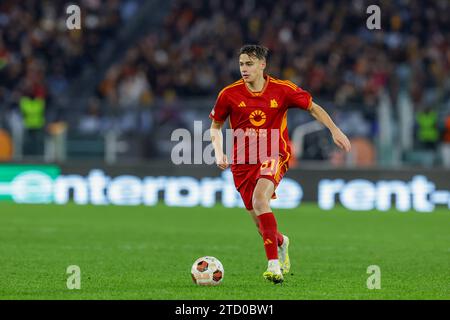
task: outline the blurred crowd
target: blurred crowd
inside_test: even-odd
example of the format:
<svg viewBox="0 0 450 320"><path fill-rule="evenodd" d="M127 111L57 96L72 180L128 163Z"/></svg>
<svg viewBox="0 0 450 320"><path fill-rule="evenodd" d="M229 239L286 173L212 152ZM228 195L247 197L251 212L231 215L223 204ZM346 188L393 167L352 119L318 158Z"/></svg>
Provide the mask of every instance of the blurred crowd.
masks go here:
<svg viewBox="0 0 450 320"><path fill-rule="evenodd" d="M369 30L365 24L369 14L365 10L372 2L365 0L344 1L340 0L295 1L248 0L244 1L209 0L174 0L162 28L144 35L137 43L126 50L123 58L111 65L96 88L96 95L86 108L85 121L80 121L80 128L95 132L110 118L100 111L100 104L107 104L114 110L123 110L125 114L137 106L150 106L144 114L146 126L155 128L167 124L179 125L184 122L179 113L188 113L179 102L189 98L215 97L220 89L240 77L237 60L237 52L242 44L257 43L267 46L270 50L267 73L275 77L290 80L312 93L315 100L324 101L339 123L350 136L374 139L377 130L376 111L380 90L386 91L395 106L400 92L406 92L413 103L416 117L416 141L426 146L436 144L445 139L450 107L450 2L445 0L422 1L416 0L395 0L381 3L381 30ZM95 63L102 43L112 39L119 25L131 16L128 4L134 1L82 1L91 18L86 31L67 33L57 22L56 15L64 9L50 1L28 1L20 2L7 0L0 3L0 96L14 106L20 95L31 90L33 96L59 95L85 63ZM142 121L143 117L130 115L123 126L130 129L140 127L132 121ZM420 141L422 125L434 128L437 134L427 134L425 141ZM200 110L207 116L208 110Z"/></svg>
<svg viewBox="0 0 450 320"><path fill-rule="evenodd" d="M101 57L99 51L105 43L114 39L121 24L129 20L138 8L139 0L118 1L82 0L77 2L81 9L82 29L68 30L66 20L70 15L65 11L69 4L64 1L40 0L28 0L24 1L2 0L0 4L0 121L0 125L12 127L22 127L26 130L25 147L31 154L36 152L36 143L43 140L43 130L54 101L64 95L68 95L68 90L84 68L95 65Z"/></svg>
<svg viewBox="0 0 450 320"><path fill-rule="evenodd" d="M99 86L99 97L112 104L124 107L149 100L153 96L215 96L220 89L240 77L236 54L241 45L247 43L261 43L270 49L267 73L276 77L290 80L310 91L315 98L326 102L340 126L352 137L364 137L373 141L377 131L376 112L380 90L386 90L394 106L402 89L410 96L416 116L415 146L435 147L446 135L446 118L450 113L450 19L448 14L450 5L449 1L427 1L426 5L421 1L398 0L383 3L381 7L381 30L369 30L366 25L368 1L268 1L243 1L199 0L195 1L175 0L163 29L148 34L127 51L124 59L112 66ZM433 134L423 135L430 125ZM174 115L173 121L177 126L180 119ZM318 157L317 147L310 157ZM165 110L163 103L162 114L175 113ZM190 110L180 110L186 116ZM430 114L430 122L424 119ZM160 124L158 115L155 121Z"/></svg>
<svg viewBox="0 0 450 320"><path fill-rule="evenodd" d="M240 78L236 54L241 45L247 43L262 43L271 50L267 72L279 78L289 79L307 89L315 96L334 101L340 106L350 102L374 106L379 88L386 87L395 95L404 80L415 102L431 103L439 99L439 94L448 89L448 76L450 69L450 19L448 14L450 7L449 1L427 1L425 8L420 1L399 0L382 3L382 31L368 30L366 26L366 8L370 4L366 1L272 1L266 0L242 2L217 0L175 0L172 11L167 17L163 29L147 35L129 51L121 62L112 66L101 87L101 95L107 97L120 97L125 83L136 82L128 90L134 92L148 85L156 95L162 95L164 91L174 89L180 96L205 95L215 95L218 89Z"/></svg>
<svg viewBox="0 0 450 320"><path fill-rule="evenodd" d="M45 98L49 104L51 99L63 93L72 80L76 79L84 66L95 64L100 57L99 50L104 43L114 38L121 24L130 18L130 1L117 1L84 0L79 1L83 16L82 30L68 30L66 26L66 20L69 15L65 11L68 4L63 1L28 0L24 1L2 0L0 4L0 96L2 103L11 106L17 105L21 96Z"/></svg>

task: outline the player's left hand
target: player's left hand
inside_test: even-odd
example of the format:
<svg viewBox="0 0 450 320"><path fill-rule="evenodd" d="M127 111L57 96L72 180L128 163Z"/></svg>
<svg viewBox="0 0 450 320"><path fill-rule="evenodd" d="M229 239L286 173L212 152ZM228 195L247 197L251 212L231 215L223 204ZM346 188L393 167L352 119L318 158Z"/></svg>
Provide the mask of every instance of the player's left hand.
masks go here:
<svg viewBox="0 0 450 320"><path fill-rule="evenodd" d="M332 133L332 136L335 144L339 147L347 152L349 152L351 149L351 145L349 140L345 134L340 130L339 129Z"/></svg>
<svg viewBox="0 0 450 320"><path fill-rule="evenodd" d="M217 157L216 159L216 163L219 168L223 170L224 170L229 167L229 164L227 156L225 154L221 154L223 155Z"/></svg>

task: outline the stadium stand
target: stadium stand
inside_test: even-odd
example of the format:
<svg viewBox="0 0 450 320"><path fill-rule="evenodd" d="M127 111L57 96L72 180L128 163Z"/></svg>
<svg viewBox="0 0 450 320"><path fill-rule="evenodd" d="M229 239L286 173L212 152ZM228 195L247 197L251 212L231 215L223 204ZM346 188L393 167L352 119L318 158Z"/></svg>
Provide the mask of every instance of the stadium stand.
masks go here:
<svg viewBox="0 0 450 320"><path fill-rule="evenodd" d="M0 91L2 116L7 130L12 131L12 123L20 118L19 98L26 96L45 98L47 125L57 120L69 123L69 132L79 135L97 136L100 146L107 132L113 130L122 144L124 156L142 159L168 156L170 149L170 132L177 127L192 129L193 120L206 120L218 90L240 77L235 55L241 44L257 42L265 45L271 50L267 73L279 78L289 79L312 93L313 97L329 110L338 123L351 138L362 140L363 148L383 150L379 145L380 129L387 123L380 123L380 96L385 93L389 99L390 117L394 129L393 136L400 134L394 131L397 123L403 124L402 111L411 110L414 115L410 121L413 142L390 148L400 148L401 160L415 164L430 164L429 157L417 156L416 151L432 155L431 165L445 163L437 147L444 143L445 118L450 112L450 26L448 1L428 1L426 13L420 1L395 0L382 5L382 30L368 30L366 25L368 1L354 1L343 7L342 1L247 1L243 3L219 0L171 1L169 11L165 13L161 28L131 28L127 45L117 45L117 33L134 22L141 1L83 1L86 18L82 32L67 32L56 17L65 8L52 2L30 1L22 3L6 0L0 6ZM302 160L331 161L333 150L326 132L318 131L306 137ZM436 140L433 144L421 143L419 129L422 112L431 109L437 115L432 130L436 131ZM121 47L103 69L94 69L103 59L101 47ZM56 108L58 97L67 95L74 88L79 88L66 104L77 106L76 110ZM312 121L307 114L289 114L290 128ZM96 77L90 77L89 90L80 86L83 69L94 70ZM373 155L360 163L373 164L382 156ZM91 94L81 102L76 97ZM156 144L154 140L166 142Z"/></svg>

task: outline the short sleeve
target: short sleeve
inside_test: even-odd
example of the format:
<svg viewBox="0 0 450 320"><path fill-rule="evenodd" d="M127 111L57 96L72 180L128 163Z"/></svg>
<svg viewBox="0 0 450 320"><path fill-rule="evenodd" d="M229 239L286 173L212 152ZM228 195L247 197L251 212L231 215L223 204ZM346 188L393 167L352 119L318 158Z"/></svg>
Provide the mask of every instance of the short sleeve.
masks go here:
<svg viewBox="0 0 450 320"><path fill-rule="evenodd" d="M297 108L305 110L309 110L311 108L312 104L312 97L308 91L304 90L299 87L294 85L294 87L292 88L288 88L287 91L288 108Z"/></svg>
<svg viewBox="0 0 450 320"><path fill-rule="evenodd" d="M219 122L224 122L227 118L229 114L230 110L229 104L226 97L225 92L224 92L219 93L219 94L215 104L210 114L209 113L209 118Z"/></svg>

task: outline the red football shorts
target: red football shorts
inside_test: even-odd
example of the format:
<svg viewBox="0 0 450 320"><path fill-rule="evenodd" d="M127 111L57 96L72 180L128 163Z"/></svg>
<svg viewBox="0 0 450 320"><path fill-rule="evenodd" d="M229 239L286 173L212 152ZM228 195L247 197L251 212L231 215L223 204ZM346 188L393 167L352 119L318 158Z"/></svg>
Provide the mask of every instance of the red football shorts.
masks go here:
<svg viewBox="0 0 450 320"><path fill-rule="evenodd" d="M242 198L247 210L253 210L252 200L254 189L259 178L265 178L270 180L273 182L276 190L279 183L288 169L288 161L284 161L277 159L273 159L257 164L237 164L232 166L231 169L233 176L235 185ZM275 191L271 199L276 199Z"/></svg>

